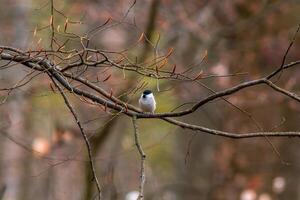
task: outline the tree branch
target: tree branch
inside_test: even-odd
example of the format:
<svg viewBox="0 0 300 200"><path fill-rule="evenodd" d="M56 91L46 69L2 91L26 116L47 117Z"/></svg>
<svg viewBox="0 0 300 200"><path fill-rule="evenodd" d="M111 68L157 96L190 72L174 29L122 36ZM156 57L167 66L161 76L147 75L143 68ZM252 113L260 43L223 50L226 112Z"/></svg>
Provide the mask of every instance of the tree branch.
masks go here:
<svg viewBox="0 0 300 200"><path fill-rule="evenodd" d="M90 143L86 134L81 124L75 111L69 101L67 97L62 89L56 82L53 78L51 74L49 74L49 76L59 91L63 98L66 105L70 111L74 118L79 128L84 140L85 141L88 153L89 160L91 171L93 176L93 180L95 181L98 193L98 195L97 195L99 200L101 199L101 188L97 177L94 163L92 155L92 151Z"/></svg>
<svg viewBox="0 0 300 200"><path fill-rule="evenodd" d="M139 136L137 124L137 120L136 116L133 116L132 119L133 126L134 130L134 134L135 144L137 148L141 158L140 171L140 180L139 191L139 195L138 200L143 200L144 198L144 192L145 176L145 162L146 156L143 150L139 140Z"/></svg>
<svg viewBox="0 0 300 200"><path fill-rule="evenodd" d="M66 72L59 72L60 66L52 64L47 58L37 57L32 58L19 50L15 50L14 48L7 48L4 46L0 46L0 48L17 53L17 55L13 55L4 52L0 52L0 59L13 61L24 65L32 69L49 73L65 88L76 95L82 96L92 101L114 110L118 112L123 113L130 117L135 116L138 118L155 118L160 119L180 127L203 132L215 135L218 135L233 138L239 138L260 137L265 136L276 137L299 136L299 132L258 132L241 134L225 132L187 123L172 119L169 117L181 117L192 113L199 109L202 106L212 101L235 93L243 89L257 85L265 84L275 90L284 94L289 97L298 101L297 95L280 88L268 80L269 76L254 80L244 82L230 88L220 91L208 96L194 105L189 109L183 111L175 112L157 113L153 114L149 113L143 113L137 108L120 100L94 84L81 77L76 77ZM70 78L79 82L99 93L102 97L93 94L93 93L73 87L66 79L65 77ZM294 61L279 68L286 69L298 65L300 61Z"/></svg>

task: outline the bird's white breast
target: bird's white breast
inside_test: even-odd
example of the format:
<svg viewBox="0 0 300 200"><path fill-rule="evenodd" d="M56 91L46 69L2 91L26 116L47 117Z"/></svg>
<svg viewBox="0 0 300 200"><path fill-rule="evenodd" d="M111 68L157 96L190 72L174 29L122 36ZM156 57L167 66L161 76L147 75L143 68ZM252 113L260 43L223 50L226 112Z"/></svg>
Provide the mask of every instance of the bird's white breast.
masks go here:
<svg viewBox="0 0 300 200"><path fill-rule="evenodd" d="M153 94L149 94L148 96L147 94L145 98L143 98L143 95L140 97L139 102L141 109L145 112L151 112L153 113L156 108L156 104Z"/></svg>

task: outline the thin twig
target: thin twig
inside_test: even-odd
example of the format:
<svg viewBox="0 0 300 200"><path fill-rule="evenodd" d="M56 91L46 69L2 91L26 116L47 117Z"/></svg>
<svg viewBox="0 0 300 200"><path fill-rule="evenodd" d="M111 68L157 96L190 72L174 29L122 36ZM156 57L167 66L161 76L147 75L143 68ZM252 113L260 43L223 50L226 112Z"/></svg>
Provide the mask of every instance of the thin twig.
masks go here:
<svg viewBox="0 0 300 200"><path fill-rule="evenodd" d="M289 44L288 48L287 48L283 57L282 60L280 67L279 67L274 71L266 77L266 79L270 79L280 72L279 76L277 80L280 78L282 70L284 69L284 67L286 60L288 54L296 39L296 37L300 29L300 24L299 24L296 31L295 32L291 41Z"/></svg>
<svg viewBox="0 0 300 200"><path fill-rule="evenodd" d="M139 195L138 200L143 200L144 198L144 186L146 178L145 175L145 162L146 156L143 150L139 140L138 130L137 123L136 124L137 119L136 116L133 116L132 119L134 131L134 134L135 144L137 148L141 158L140 171L140 180L139 191Z"/></svg>

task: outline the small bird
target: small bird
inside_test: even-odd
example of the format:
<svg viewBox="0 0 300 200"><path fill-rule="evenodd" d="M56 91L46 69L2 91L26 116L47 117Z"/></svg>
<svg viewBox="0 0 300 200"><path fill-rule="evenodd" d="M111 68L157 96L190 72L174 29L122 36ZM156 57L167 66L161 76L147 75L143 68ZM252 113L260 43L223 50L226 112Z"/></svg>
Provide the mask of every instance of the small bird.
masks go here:
<svg viewBox="0 0 300 200"><path fill-rule="evenodd" d="M153 94L151 90L145 90L142 94L139 100L139 104L140 108L144 111L142 112L147 112L154 113L154 112L156 108L156 102Z"/></svg>

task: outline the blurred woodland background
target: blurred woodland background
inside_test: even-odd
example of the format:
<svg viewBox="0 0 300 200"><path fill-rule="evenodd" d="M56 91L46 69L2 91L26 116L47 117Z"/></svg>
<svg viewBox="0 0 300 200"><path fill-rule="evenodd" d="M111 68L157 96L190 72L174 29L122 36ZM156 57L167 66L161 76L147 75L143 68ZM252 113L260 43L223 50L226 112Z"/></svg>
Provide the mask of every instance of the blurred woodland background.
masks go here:
<svg viewBox="0 0 300 200"><path fill-rule="evenodd" d="M85 71L85 77L101 79L100 86L135 106L144 87L153 89L158 105L157 112L168 112L181 105L185 107L211 94L211 90L218 91L231 87L241 82L258 78L270 73L279 66L300 20L300 2L296 0L158 0L105 0L54 0L53 19L51 19L51 1L29 0L1 0L0 13L0 45L16 47L28 51L41 48L50 50L51 36L49 20L53 20L57 41L63 38L58 33L67 27L69 32L79 34L91 33L90 47L104 49L108 52L123 52L130 58L139 62L153 60L158 52L166 54L172 50L166 68L173 70L176 63L176 71L186 71L185 75L199 76L198 81L160 80L117 69L94 69ZM179 128L157 119L138 119L141 144L147 156L146 167L145 200L192 200L197 199L220 200L300 200L300 140L296 137L232 139ZM96 190L91 175L85 144L76 125L59 92L55 92L50 78L43 74L38 74L21 87L11 91L1 90L0 123L0 196L5 200L62 199L93 199ZM83 125L90 138L97 176L102 187L102 199L129 199L129 192L138 191L139 183L140 158L135 146L131 119L123 115L110 115L94 105L87 103L71 95L69 95ZM229 132L282 131L299 131L300 109L299 104L263 86L255 86L226 97L234 106L221 99L209 103L192 114L181 118L187 122ZM29 70L21 65L0 70L0 88L15 86ZM299 93L300 68L296 66L283 72L276 84L295 93ZM287 62L300 59L300 39L296 40L287 57ZM75 48L81 44L70 44L69 49Z"/></svg>

